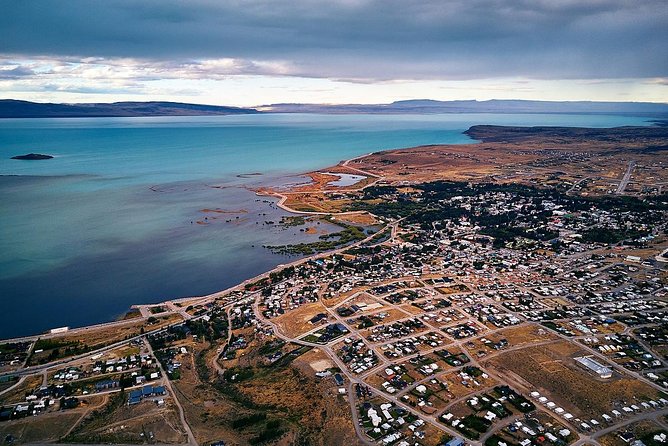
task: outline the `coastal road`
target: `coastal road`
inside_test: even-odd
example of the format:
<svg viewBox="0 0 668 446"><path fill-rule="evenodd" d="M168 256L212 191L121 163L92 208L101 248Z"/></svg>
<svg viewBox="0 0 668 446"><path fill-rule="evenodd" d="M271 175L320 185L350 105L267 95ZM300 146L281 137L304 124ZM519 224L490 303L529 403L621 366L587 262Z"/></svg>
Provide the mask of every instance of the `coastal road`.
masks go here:
<svg viewBox="0 0 668 446"><path fill-rule="evenodd" d="M26 367L17 371L0 373L0 376L7 375L16 375L21 376L34 375L44 373L50 369L62 366L74 362L85 359L100 353L105 353L111 350L118 348L131 342L141 340L145 335L156 334L167 330L170 326L166 326L126 339L116 342L82 354L65 358L44 364Z"/></svg>
<svg viewBox="0 0 668 446"><path fill-rule="evenodd" d="M4 339L2 343L34 342L39 339L47 339L57 337L86 334L91 331L102 329L122 327L122 326L134 324L147 318L139 317L134 318L97 324L88 326L70 329L64 332L54 333L49 332L40 334L14 338Z"/></svg>
<svg viewBox="0 0 668 446"><path fill-rule="evenodd" d="M246 280L239 284L218 292L203 296L195 296L176 299L167 302L183 304L188 303L192 305L203 305L214 301L230 293L238 291L244 291L246 285L254 283L269 277L272 273L279 272L284 269L289 267L298 266L307 262L340 254L349 249L357 247L368 242L372 241L374 236L380 232L384 231L388 226L398 224L403 218L383 227L378 231L359 241L333 250L320 253L305 257L286 264L282 264L266 272ZM233 304L234 302L223 305L226 306Z"/></svg>

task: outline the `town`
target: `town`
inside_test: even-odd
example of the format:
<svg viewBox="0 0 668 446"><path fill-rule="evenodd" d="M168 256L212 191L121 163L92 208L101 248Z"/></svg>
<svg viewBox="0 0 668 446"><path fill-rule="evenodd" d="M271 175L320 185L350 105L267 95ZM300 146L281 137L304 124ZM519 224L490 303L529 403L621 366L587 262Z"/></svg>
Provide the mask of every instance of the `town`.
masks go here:
<svg viewBox="0 0 668 446"><path fill-rule="evenodd" d="M269 444L288 437L293 444L321 444L324 434L340 439L339 444L484 446L624 446L656 446L668 443L668 196L658 193L596 196L528 184L436 180L432 182L369 184L359 190L339 191L333 199L353 196L344 212L372 214L373 224L355 224L340 217L346 242L298 259L225 291L208 296L137 307L129 318L107 327L68 330L8 341L1 345L0 429L7 443L42 441L45 428L59 422L56 440L80 443Z"/></svg>

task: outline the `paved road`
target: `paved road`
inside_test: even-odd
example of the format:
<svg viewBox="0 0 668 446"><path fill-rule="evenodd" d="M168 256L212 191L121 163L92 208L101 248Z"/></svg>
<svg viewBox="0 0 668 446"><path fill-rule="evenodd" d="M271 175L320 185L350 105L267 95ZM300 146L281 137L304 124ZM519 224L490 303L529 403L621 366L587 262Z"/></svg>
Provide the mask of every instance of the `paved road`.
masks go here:
<svg viewBox="0 0 668 446"><path fill-rule="evenodd" d="M621 181L616 190L616 194L622 194L629 183L632 172L635 167L636 163L636 161L632 160L630 161L629 161L627 169Z"/></svg>
<svg viewBox="0 0 668 446"><path fill-rule="evenodd" d="M13 389L21 385L26 378L26 376L22 376L17 380L18 381L9 387L1 391L0 390L0 395L2 395L6 393L8 393Z"/></svg>
<svg viewBox="0 0 668 446"><path fill-rule="evenodd" d="M88 332L100 329L121 327L125 325L135 324L143 318L137 316L136 318L114 321L76 328L69 329L68 331L59 333L45 333L21 337L0 340L4 343L33 342L39 339L46 339L63 336L86 334Z"/></svg>

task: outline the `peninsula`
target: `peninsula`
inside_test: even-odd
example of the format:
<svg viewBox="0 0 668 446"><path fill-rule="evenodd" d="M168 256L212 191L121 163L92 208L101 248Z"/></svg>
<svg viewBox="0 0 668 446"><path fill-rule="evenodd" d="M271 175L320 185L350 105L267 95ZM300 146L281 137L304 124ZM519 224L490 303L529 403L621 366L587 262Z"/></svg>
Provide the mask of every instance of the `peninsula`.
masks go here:
<svg viewBox="0 0 668 446"><path fill-rule="evenodd" d="M162 116L198 116L248 114L258 113L257 109L234 107L159 101L141 102L89 103L68 104L44 103L6 99L0 99L0 118L71 118L94 117L139 117Z"/></svg>

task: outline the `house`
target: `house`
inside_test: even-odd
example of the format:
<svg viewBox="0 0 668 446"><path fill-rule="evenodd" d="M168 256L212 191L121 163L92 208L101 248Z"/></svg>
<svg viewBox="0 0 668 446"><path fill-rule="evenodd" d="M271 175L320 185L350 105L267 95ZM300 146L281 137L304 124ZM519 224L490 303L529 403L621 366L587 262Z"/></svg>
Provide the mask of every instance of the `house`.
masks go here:
<svg viewBox="0 0 668 446"><path fill-rule="evenodd" d="M372 425L375 427L379 426L382 420L378 415L376 410L372 408L370 408L367 413L368 416L371 420Z"/></svg>
<svg viewBox="0 0 668 446"><path fill-rule="evenodd" d="M456 437L445 443L445 446L464 446L464 442L463 438L457 437Z"/></svg>
<svg viewBox="0 0 668 446"><path fill-rule="evenodd" d="M154 389L152 385L146 385L141 388L142 393L142 397L148 397L153 395L154 393Z"/></svg>
<svg viewBox="0 0 668 446"><path fill-rule="evenodd" d="M318 314L309 320L309 323L312 324L316 324L324 319L327 319L327 315L324 313L320 313Z"/></svg>
<svg viewBox="0 0 668 446"><path fill-rule="evenodd" d="M96 391L100 392L101 391L115 388L119 387L120 383L118 380L102 380L104 381L100 381L95 384Z"/></svg>
<svg viewBox="0 0 668 446"><path fill-rule="evenodd" d="M142 390L140 389L137 389L130 391L129 396L131 398L138 397L136 398L141 398L142 396Z"/></svg>
<svg viewBox="0 0 668 446"><path fill-rule="evenodd" d="M630 432L623 432L619 434L618 433L619 438L623 440L624 442L629 443L635 438L633 434Z"/></svg>
<svg viewBox="0 0 668 446"><path fill-rule="evenodd" d="M571 431L567 429L563 429L559 430L559 435L564 438L568 437L571 433Z"/></svg>

